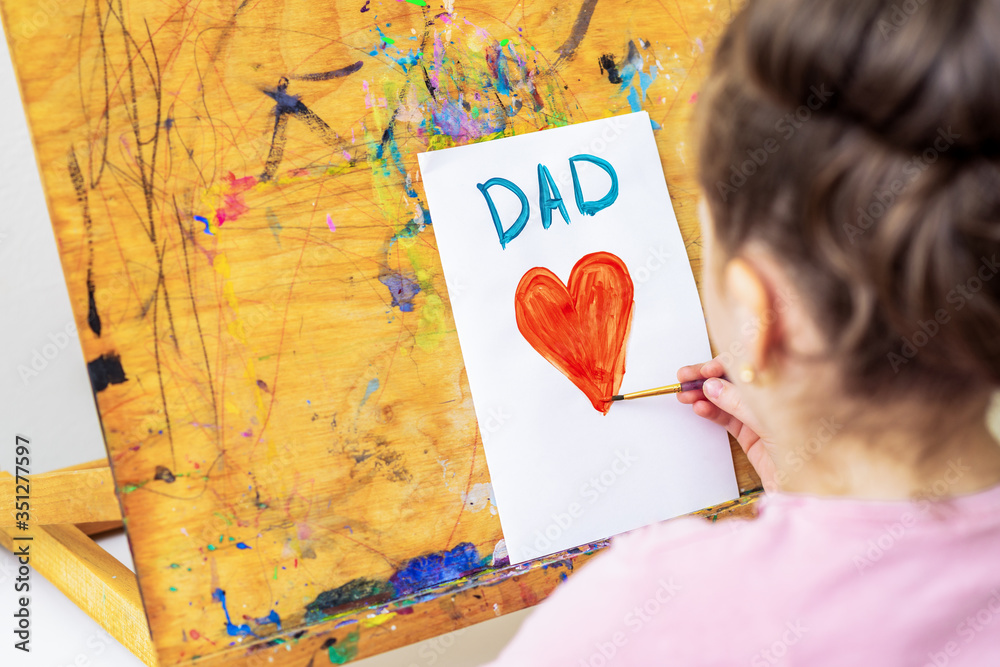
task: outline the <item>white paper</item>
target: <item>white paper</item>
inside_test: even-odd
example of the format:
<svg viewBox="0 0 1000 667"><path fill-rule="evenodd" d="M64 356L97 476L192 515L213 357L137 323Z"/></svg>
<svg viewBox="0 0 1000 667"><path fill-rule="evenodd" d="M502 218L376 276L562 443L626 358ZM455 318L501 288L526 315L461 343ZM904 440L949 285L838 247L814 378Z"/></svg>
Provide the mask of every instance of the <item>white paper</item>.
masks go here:
<svg viewBox="0 0 1000 667"><path fill-rule="evenodd" d="M506 544L512 564L573 547L739 497L725 429L697 417L672 395L615 403L606 416L594 408L583 392L532 347L516 326L514 296L521 277L533 267L547 267L566 285L575 263L590 252L610 252L625 262L634 285L634 304L621 394L674 383L678 366L709 360L710 352L700 301L665 182L648 114L643 112L423 154L418 157ZM591 216L581 215L575 200L569 158L579 154L595 155L611 164L620 182L615 203ZM505 178L524 191L531 213L523 231L503 247L485 198L477 187L493 178ZM554 209L550 228L544 230L540 210L537 166L547 165L572 220L568 225ZM610 176L592 163L576 162L584 200L597 200L609 191ZM522 208L518 197L501 186L489 188L504 229L512 226Z"/></svg>

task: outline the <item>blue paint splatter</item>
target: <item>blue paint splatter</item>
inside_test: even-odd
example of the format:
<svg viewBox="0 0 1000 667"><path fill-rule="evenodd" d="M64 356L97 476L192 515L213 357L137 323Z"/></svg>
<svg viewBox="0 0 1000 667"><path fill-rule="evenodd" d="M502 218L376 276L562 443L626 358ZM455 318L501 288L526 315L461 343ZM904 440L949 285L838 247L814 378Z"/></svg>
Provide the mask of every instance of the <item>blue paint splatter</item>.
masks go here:
<svg viewBox="0 0 1000 667"><path fill-rule="evenodd" d="M238 542L237 544L236 542L236 547L241 550L249 549L253 548L243 542Z"/></svg>
<svg viewBox="0 0 1000 667"><path fill-rule="evenodd" d="M338 623L335 625L335 629L338 628L348 625L357 623L359 622L355 619L348 619Z"/></svg>
<svg viewBox="0 0 1000 667"><path fill-rule="evenodd" d="M403 161L401 152L394 136L393 124L390 124L383 133L380 141L375 150L376 159L385 160L385 176L391 175L388 169L388 158L385 157L385 149L388 148L389 153L396 168L404 178L404 188L408 196L412 198L417 198L418 196L415 190L413 189Z"/></svg>
<svg viewBox="0 0 1000 667"><path fill-rule="evenodd" d="M280 618L277 612L272 609L266 617L253 619L258 625L275 624L278 631L282 630L282 626Z"/></svg>
<svg viewBox="0 0 1000 667"><path fill-rule="evenodd" d="M643 61L633 41L630 41L628 54L625 59L620 73L621 81L620 89L623 93L631 84L635 74L641 71L643 65Z"/></svg>
<svg viewBox="0 0 1000 667"><path fill-rule="evenodd" d="M632 112L637 112L642 110L641 99L640 101L639 95L635 87L631 87L631 88L627 98Z"/></svg>
<svg viewBox="0 0 1000 667"><path fill-rule="evenodd" d="M473 544L467 542L457 545L453 550L418 557L409 561L406 566L391 577L390 581L394 586L398 596L408 595L443 582L460 578L484 566Z"/></svg>
<svg viewBox="0 0 1000 667"><path fill-rule="evenodd" d="M511 96L511 89L509 77L509 68L507 58L502 49L498 49L496 56L496 86L497 92L503 95Z"/></svg>
<svg viewBox="0 0 1000 667"><path fill-rule="evenodd" d="M372 393L379 389L380 383L378 378L374 378L370 380L366 388L366 391L362 399L361 403L362 407L366 402Z"/></svg>
<svg viewBox="0 0 1000 667"><path fill-rule="evenodd" d="M656 77L656 68L652 66L650 74L639 72L641 95L644 100L648 89Z"/></svg>
<svg viewBox="0 0 1000 667"><path fill-rule="evenodd" d="M390 293L392 299L391 306L398 307L403 312L412 312L414 308L413 302L413 298L421 291L419 286L414 280L399 273L390 273L379 276L379 281L387 287Z"/></svg>
<svg viewBox="0 0 1000 667"><path fill-rule="evenodd" d="M225 615L227 626L227 631L230 636L251 636L256 637L248 625L237 625L231 622L230 614L227 608L225 593L222 589L216 589L213 594L213 600L221 603Z"/></svg>
<svg viewBox="0 0 1000 667"><path fill-rule="evenodd" d="M210 230L209 221L204 217L199 215L195 215L194 219L204 224L205 226L204 233L210 235L214 235Z"/></svg>
<svg viewBox="0 0 1000 667"><path fill-rule="evenodd" d="M419 53L414 53L412 49L407 54L399 57L395 57L388 53L384 52L385 55L400 65L404 73L406 73L409 67L415 66L419 63L421 54Z"/></svg>

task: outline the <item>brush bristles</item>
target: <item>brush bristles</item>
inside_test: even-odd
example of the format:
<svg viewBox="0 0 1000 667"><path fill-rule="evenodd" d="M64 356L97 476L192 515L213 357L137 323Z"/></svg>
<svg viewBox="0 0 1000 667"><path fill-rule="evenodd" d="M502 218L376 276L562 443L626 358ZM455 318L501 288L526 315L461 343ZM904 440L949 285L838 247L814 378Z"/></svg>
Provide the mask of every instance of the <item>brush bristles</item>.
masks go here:
<svg viewBox="0 0 1000 667"><path fill-rule="evenodd" d="M620 401L624 400L624 395L616 395L611 398L611 401Z"/></svg>

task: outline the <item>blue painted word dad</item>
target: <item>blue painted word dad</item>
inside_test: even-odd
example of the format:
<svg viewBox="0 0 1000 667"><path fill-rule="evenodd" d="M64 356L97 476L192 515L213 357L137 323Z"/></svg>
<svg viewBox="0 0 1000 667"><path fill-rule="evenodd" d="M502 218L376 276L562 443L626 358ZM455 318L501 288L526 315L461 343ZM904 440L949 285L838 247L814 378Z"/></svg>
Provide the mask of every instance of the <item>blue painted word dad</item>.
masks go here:
<svg viewBox="0 0 1000 667"><path fill-rule="evenodd" d="M578 154L569 159L573 182L576 205L582 215L592 215L612 205L618 197L618 177L612 165L605 160L589 154ZM522 189L511 181L501 178L491 178L485 183L476 185L485 198L503 249L524 230L530 215L530 206L527 197ZM553 210L558 209L565 222L570 224L570 217L557 186L547 166L539 163L537 167L539 196L539 208L541 212L543 228L547 229L551 226ZM611 187L607 194L600 199L588 201L584 199L577 171L576 163L581 161L590 162L604 170L611 177ZM493 186L501 186L513 192L520 200L521 210L515 222L505 230L489 190Z"/></svg>

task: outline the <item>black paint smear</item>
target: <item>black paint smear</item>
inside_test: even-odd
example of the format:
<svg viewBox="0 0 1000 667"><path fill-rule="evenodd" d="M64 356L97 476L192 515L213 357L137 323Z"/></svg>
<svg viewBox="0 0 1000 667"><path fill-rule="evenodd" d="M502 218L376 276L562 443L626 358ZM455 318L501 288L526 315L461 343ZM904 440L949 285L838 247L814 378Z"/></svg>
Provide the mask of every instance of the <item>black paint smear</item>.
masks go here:
<svg viewBox="0 0 1000 667"><path fill-rule="evenodd" d="M586 34L598 0L584 0L573 26L570 35L564 43L556 50L560 55L560 60L567 60L571 59L582 40Z"/></svg>
<svg viewBox="0 0 1000 667"><path fill-rule="evenodd" d="M97 310L95 298L95 288L89 269L88 271L87 287L88 295L88 324L94 334L100 337L101 333L101 321Z"/></svg>
<svg viewBox="0 0 1000 667"><path fill-rule="evenodd" d="M609 82L613 84L620 84L622 81L618 67L612 54L605 54L599 57L599 65L602 73L607 73Z"/></svg>
<svg viewBox="0 0 1000 667"><path fill-rule="evenodd" d="M429 74L425 66L421 66L425 86L431 95L432 97L436 99L436 88L431 81L429 77Z"/></svg>
<svg viewBox="0 0 1000 667"><path fill-rule="evenodd" d="M120 384L127 381L121 362L120 358L117 354L111 353L88 362L88 372L93 389L95 393L102 391L107 388L110 384Z"/></svg>
<svg viewBox="0 0 1000 667"><path fill-rule="evenodd" d="M94 256L92 240L92 220L89 210L89 200L85 180L76 157L75 150L71 147L68 157L68 169L78 202L81 205L88 250L86 283L88 295L88 324L94 334L100 338L101 332L101 320L96 306L95 295L95 286L92 273L94 260Z"/></svg>
<svg viewBox="0 0 1000 667"><path fill-rule="evenodd" d="M168 483L175 483L176 478L172 471L166 467L159 464L156 468L154 479Z"/></svg>
<svg viewBox="0 0 1000 667"><path fill-rule="evenodd" d="M364 5L361 9L360 11L361 13L365 13L369 11L370 0L366 0L365 4Z"/></svg>
<svg viewBox="0 0 1000 667"><path fill-rule="evenodd" d="M363 66L363 61L358 61L354 63L338 69L326 72L308 74L289 77L292 79L307 81L325 81L350 75L360 70Z"/></svg>

